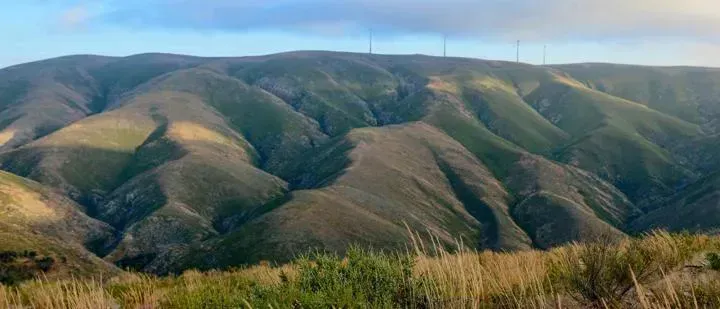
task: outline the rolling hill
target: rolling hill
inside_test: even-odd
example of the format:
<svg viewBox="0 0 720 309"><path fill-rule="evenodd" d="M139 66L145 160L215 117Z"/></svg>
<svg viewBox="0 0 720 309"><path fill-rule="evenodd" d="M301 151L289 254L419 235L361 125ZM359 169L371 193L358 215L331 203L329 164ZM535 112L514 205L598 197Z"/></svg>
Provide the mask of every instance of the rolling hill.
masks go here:
<svg viewBox="0 0 720 309"><path fill-rule="evenodd" d="M110 274L120 271L114 266L95 255L112 244L116 236L114 229L107 224L91 218L84 213L82 207L71 200L35 182L4 172L0 172L0 214L3 218L0 222L0 249L4 254L30 252L51 258L56 262L52 272L58 275Z"/></svg>
<svg viewBox="0 0 720 309"><path fill-rule="evenodd" d="M265 260L283 261L311 249L343 252L351 243L391 250L406 248L409 229L435 235L442 246L453 246L457 238L477 249L516 250L551 247L604 234L638 233L653 228L715 232L720 222L708 216L717 205L717 127L720 110L720 69L692 68L661 68L603 64L545 66L461 58L439 58L419 55L393 56L327 52L296 52L256 57L208 58L151 53L126 57L70 56L0 69L0 164L6 184L0 188L9 210L0 213L3 229L29 235L25 246L69 240L63 248L91 262L163 273L185 269L226 267ZM41 202L11 202L29 195L42 196ZM682 220L668 219L681 209Z"/></svg>

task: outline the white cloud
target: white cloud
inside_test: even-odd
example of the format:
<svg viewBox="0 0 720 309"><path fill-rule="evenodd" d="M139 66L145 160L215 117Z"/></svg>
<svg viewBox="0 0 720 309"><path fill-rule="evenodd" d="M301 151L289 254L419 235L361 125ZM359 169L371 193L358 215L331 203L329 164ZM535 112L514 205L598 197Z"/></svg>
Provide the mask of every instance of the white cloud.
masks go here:
<svg viewBox="0 0 720 309"><path fill-rule="evenodd" d="M387 34L436 33L492 39L518 38L525 40L617 40L650 37L694 38L700 40L720 40L720 0L275 0L271 1L237 0L118 0L115 11L106 16L110 21L139 23L145 26L197 28L228 30L277 29L295 31L308 31L331 28L338 24L351 25L357 32L371 27Z"/></svg>
<svg viewBox="0 0 720 309"><path fill-rule="evenodd" d="M687 62L691 65L706 66L711 66L720 68L720 44L706 43L699 43L695 44L692 44L686 48L685 54L687 58Z"/></svg>
<svg viewBox="0 0 720 309"><path fill-rule="evenodd" d="M89 20L90 16L89 11L87 7L83 5L78 5L67 9L60 15L59 22L60 26L64 29L74 30L81 27Z"/></svg>

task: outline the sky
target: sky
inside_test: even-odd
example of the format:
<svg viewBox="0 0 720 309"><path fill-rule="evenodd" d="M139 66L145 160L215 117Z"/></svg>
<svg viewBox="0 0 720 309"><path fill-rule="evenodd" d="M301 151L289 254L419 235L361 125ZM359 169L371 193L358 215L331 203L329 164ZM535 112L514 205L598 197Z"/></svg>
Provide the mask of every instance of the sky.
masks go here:
<svg viewBox="0 0 720 309"><path fill-rule="evenodd" d="M26 62L73 54L92 54L120 56L151 52L175 53L202 56L239 56L258 55L297 50L322 50L368 52L369 30L373 29L373 52L384 54L416 54L443 55L443 37L447 37L447 55L452 56L515 61L516 43L520 39L520 61L535 64L549 63L606 62L651 65L687 65L720 67L720 0L93 0L0 0L0 68Z"/></svg>

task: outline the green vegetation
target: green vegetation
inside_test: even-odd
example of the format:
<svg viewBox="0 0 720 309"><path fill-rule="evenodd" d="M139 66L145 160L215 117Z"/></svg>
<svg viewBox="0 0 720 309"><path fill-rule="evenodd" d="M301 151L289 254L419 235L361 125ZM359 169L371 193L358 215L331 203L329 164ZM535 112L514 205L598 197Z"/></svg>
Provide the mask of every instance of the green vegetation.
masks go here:
<svg viewBox="0 0 720 309"><path fill-rule="evenodd" d="M22 252L8 251L0 251L0 284L9 285L13 285L23 281L35 278L42 274L50 271L54 265L55 261L52 257L46 256L45 257L39 256L37 252L27 250Z"/></svg>
<svg viewBox="0 0 720 309"><path fill-rule="evenodd" d="M720 294L716 281L720 276L715 270L698 267L690 272L683 266L703 251L720 249L720 240L705 236L677 235L654 233L639 239L616 239L602 238L584 245L576 244L545 251L525 251L514 253L475 252L461 249L452 254L437 246L415 242L414 250L404 254L391 254L352 247L344 257L328 253L313 253L299 258L286 265L277 267L262 265L222 272L214 271L206 272L188 271L178 276L163 277L135 274L125 274L101 281L89 279L55 280L37 279L14 287L0 286L0 304L48 309L63 308L209 308L518 308L708 308L720 306Z"/></svg>
<svg viewBox="0 0 720 309"><path fill-rule="evenodd" d="M239 266L266 260L289 261L308 248L343 253L353 244L391 252L406 249L405 221L412 229L433 231L440 246L452 247L457 236L471 249L513 250L544 249L590 239L597 233L638 234L656 228L702 232L718 229L717 131L719 108L720 71L700 68L656 68L613 65L570 65L553 67L471 59L319 52L297 52L259 57L205 58L150 53L121 58L86 56L67 57L0 69L0 169L16 175L0 176L0 233L10 235L0 242L0 250L34 250L47 245L47 256L67 256L79 270L94 265L106 271L113 264L158 274Z"/></svg>
<svg viewBox="0 0 720 309"><path fill-rule="evenodd" d="M717 97L719 89L715 86L718 82L717 69L677 67L665 68L614 65L610 64L587 64L583 65L565 65L557 67L592 88L623 98L646 105L661 112L698 124L704 124L707 120L707 115L703 115L702 110L714 110L713 97Z"/></svg>
<svg viewBox="0 0 720 309"><path fill-rule="evenodd" d="M572 292L576 299L594 302L619 303L631 289L636 288L636 282L646 282L650 277L657 276L664 271L671 271L684 262L689 260L703 248L698 248L698 239L691 236L658 234L642 239L623 243L616 240L615 235L600 235L598 239L581 246L570 247L564 251L560 260L550 266L550 276L566 284L565 288Z"/></svg>
<svg viewBox="0 0 720 309"><path fill-rule="evenodd" d="M706 254L706 258L708 262L711 269L720 271L720 255L717 254L719 253L711 252Z"/></svg>

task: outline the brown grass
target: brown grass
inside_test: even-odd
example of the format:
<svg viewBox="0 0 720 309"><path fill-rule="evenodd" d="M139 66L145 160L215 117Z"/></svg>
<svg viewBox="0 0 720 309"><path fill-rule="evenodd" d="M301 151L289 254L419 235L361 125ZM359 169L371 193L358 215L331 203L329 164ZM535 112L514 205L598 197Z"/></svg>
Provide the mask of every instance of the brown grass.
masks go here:
<svg viewBox="0 0 720 309"><path fill-rule="evenodd" d="M658 232L640 239L624 239L605 249L608 256L618 256L632 263L627 273L631 286L627 293L618 294L618 299L604 298L597 300L581 298L573 281L554 273L559 267L579 277L572 279L583 280L584 269L590 262L587 255L593 244L574 244L548 251L527 251L511 253L473 252L458 244L457 252L451 253L435 243L423 244L413 238L415 262L412 272L417 291L412 292L425 300L423 306L430 308L642 308L646 309L693 308L717 308L720 304L720 274L702 265L704 253L720 249L718 238L705 236L675 235ZM141 274L125 274L106 280L74 280L54 281L40 279L15 287L0 286L0 306L11 308L208 308L230 303L253 309L253 296L239 295L240 291L249 291L255 287L280 288L284 282L296 281L298 269L295 263L274 268L266 264L237 270L204 272L188 271L179 276L162 278ZM598 277L613 283L611 275L624 279L623 271L613 270ZM279 304L273 307L291 307L293 304Z"/></svg>
<svg viewBox="0 0 720 309"><path fill-rule="evenodd" d="M458 244L459 250L452 254L440 247L437 242L433 242L430 255L424 244L419 244L419 238L414 238L417 257L414 273L417 278L429 278L428 283L423 285L423 293L430 298L432 308L483 308L490 304L506 308L540 308L547 307L548 299L547 295L552 295L552 287L546 279L548 254L540 251L525 251L513 253L477 252L465 250L462 244Z"/></svg>

